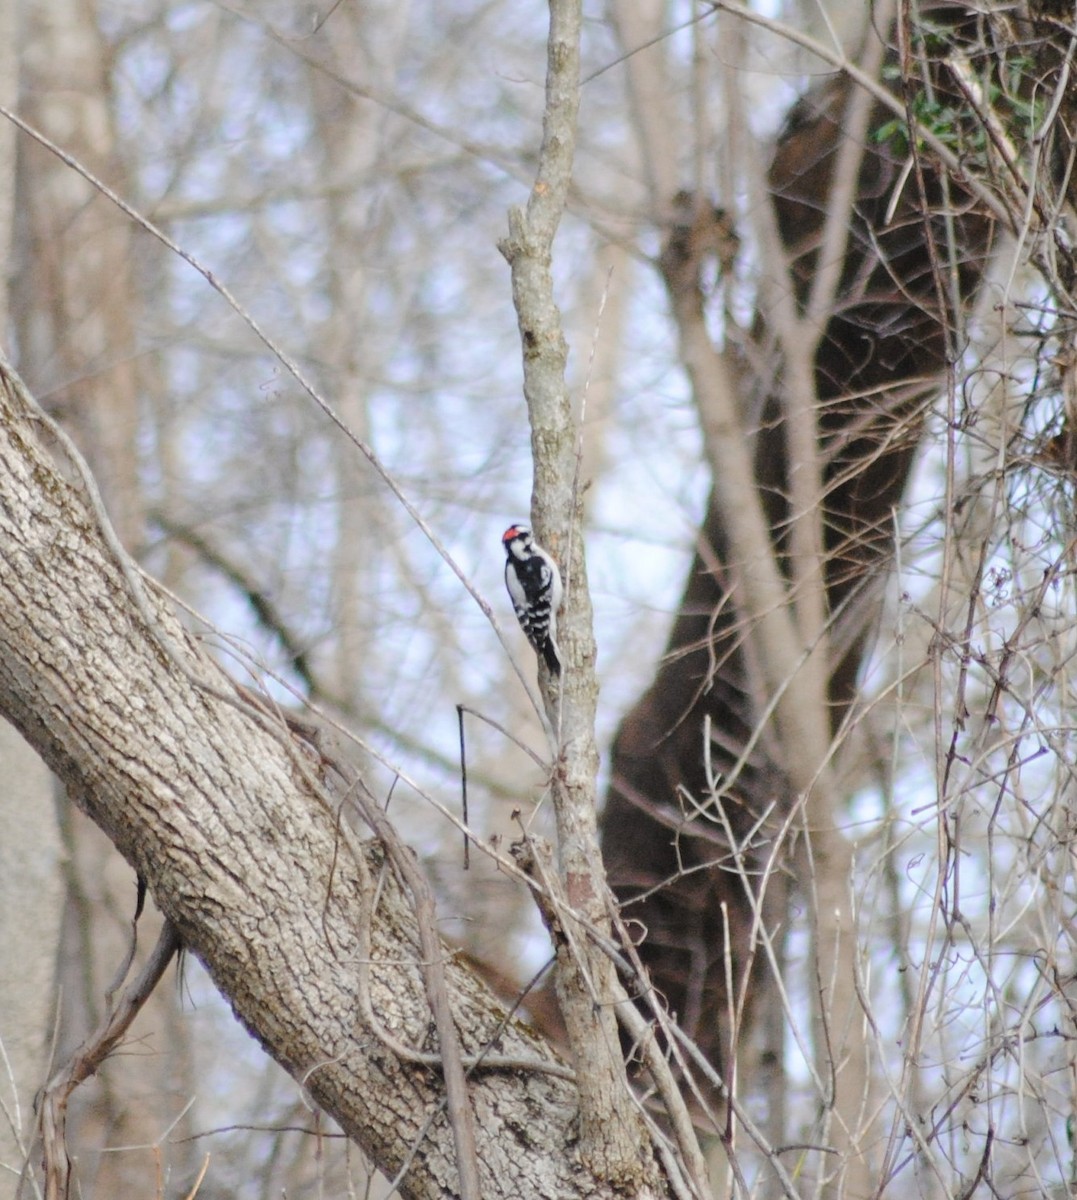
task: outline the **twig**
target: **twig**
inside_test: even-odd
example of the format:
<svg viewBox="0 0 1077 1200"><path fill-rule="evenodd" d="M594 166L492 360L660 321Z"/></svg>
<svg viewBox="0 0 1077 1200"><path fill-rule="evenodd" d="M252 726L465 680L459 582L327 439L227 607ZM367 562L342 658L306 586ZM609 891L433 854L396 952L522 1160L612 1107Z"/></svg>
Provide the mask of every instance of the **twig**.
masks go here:
<svg viewBox="0 0 1077 1200"><path fill-rule="evenodd" d="M170 962L182 945L176 927L166 920L155 946L142 970L94 1032L73 1053L67 1062L51 1079L44 1092L41 1102L41 1130L44 1145L46 1200L67 1200L70 1183L70 1163L65 1140L66 1110L71 1095L81 1083L94 1074L121 1040L159 982Z"/></svg>
<svg viewBox="0 0 1077 1200"><path fill-rule="evenodd" d="M482 721L507 739L526 755L544 772L549 772L550 764L533 751L528 745L499 722L478 710L466 705L457 705L460 711L473 716Z"/></svg>
<svg viewBox="0 0 1077 1200"><path fill-rule="evenodd" d="M131 920L131 937L128 950L105 993L106 1008L111 1009L114 996L125 980L133 962L137 951L138 939L138 923L143 911L146 893L146 880L139 874L136 882L137 892L135 911Z"/></svg>
<svg viewBox="0 0 1077 1200"><path fill-rule="evenodd" d="M152 520L167 536L183 543L236 587L244 596L264 629L277 638L292 668L310 691L319 690L309 654L271 598L244 569L201 533L188 526L178 524L162 513L157 512L152 515Z"/></svg>
<svg viewBox="0 0 1077 1200"><path fill-rule="evenodd" d="M204 1157L202 1165L191 1189L184 1200L194 1200L195 1197L207 1173L210 1161L210 1156L208 1152Z"/></svg>
<svg viewBox="0 0 1077 1200"><path fill-rule="evenodd" d="M456 704L458 719L460 759L461 791L462 795L461 812L462 822L465 828L463 839L463 869L468 871L470 864L469 836L466 829L469 824L467 781L467 769L464 718L464 705Z"/></svg>
<svg viewBox="0 0 1077 1200"><path fill-rule="evenodd" d="M479 1177L473 1112L468 1096L461 1046L449 1000L449 992L443 964L444 946L437 932L435 903L426 877L418 867L413 851L402 843L394 827L375 805L366 804L364 812L412 895L422 954L420 968L437 1029L449 1116L453 1132L461 1200L482 1200L482 1190Z"/></svg>

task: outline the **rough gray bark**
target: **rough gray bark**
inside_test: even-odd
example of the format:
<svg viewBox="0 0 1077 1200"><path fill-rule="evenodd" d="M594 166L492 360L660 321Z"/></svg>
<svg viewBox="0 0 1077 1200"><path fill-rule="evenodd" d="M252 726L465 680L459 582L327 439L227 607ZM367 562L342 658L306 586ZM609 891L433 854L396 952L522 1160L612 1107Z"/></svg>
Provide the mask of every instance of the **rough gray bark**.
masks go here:
<svg viewBox="0 0 1077 1200"><path fill-rule="evenodd" d="M457 1191L452 1132L444 1115L441 1075L427 1058L438 1047L420 968L419 937L410 901L376 842L358 842L336 818L348 795L327 758L237 693L131 565L122 565L82 482L58 467L43 442L42 416L0 358L0 534L6 566L0 578L0 710L17 726L149 886L156 902L209 972L242 1023L388 1175L409 1164L400 1192L409 1197L447 1196ZM492 1056L469 1077L484 1197L624 1196L592 1176L575 1153L578 1095L546 1047L518 1023L503 1024L504 1013L474 976L447 962L451 1002L468 1063L493 1041Z"/></svg>

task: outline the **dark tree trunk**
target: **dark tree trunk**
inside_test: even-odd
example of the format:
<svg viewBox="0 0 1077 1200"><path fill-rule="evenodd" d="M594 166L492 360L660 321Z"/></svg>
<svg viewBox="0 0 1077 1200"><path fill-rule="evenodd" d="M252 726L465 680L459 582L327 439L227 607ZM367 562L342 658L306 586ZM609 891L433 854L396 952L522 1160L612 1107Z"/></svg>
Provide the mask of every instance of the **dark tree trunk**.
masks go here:
<svg viewBox="0 0 1077 1200"><path fill-rule="evenodd" d="M746 882L768 853L768 840L793 802L774 748L775 729L765 726L733 784L716 800L706 774L703 727L710 718L712 769L728 778L763 718L750 681L741 620L731 596L730 554L723 513L711 502L661 667L654 681L623 721L615 742L602 833L609 875L627 918L646 933L639 951L666 1003L720 1070L730 1048L724 929L728 927L735 990L747 966L753 915ZM824 527L826 588L833 646L828 685L831 730L836 730L854 699L867 631L890 560L894 508L899 504L922 433L928 404L955 353L954 290L965 303L974 296L989 257L993 225L954 179L944 179L926 158L909 171L904 144L869 142L858 175L854 217L837 296L816 355L814 372L825 489ZM779 230L792 270L802 314L811 282L852 84L837 75L798 103L777 143L768 175ZM756 358L773 368L773 379L753 379L742 404L761 415L746 421L754 469L780 562L789 507L789 469L780 366L768 338L766 312L758 312L755 325ZM662 260L672 290L684 279L675 233ZM739 841L752 837L746 876L735 869L728 832ZM879 106L869 126L877 130L894 115ZM946 88L944 67L933 65L934 86ZM708 810L702 818L684 799L685 793Z"/></svg>

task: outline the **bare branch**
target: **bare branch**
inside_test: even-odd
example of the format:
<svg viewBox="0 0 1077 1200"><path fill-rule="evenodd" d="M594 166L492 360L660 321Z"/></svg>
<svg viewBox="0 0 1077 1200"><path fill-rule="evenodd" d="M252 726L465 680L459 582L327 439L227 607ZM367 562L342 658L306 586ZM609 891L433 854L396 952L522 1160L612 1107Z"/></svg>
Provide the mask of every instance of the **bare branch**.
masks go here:
<svg viewBox="0 0 1077 1200"><path fill-rule="evenodd" d="M608 935L604 878L595 820L597 756L594 733L597 686L591 609L582 539L582 501L575 484L579 442L565 378L567 347L554 295L551 268L553 242L566 204L572 172L579 101L579 47L581 11L580 0L551 0L545 111L537 174L526 207L509 210L509 235L499 247L508 261L523 350L524 381L534 461L533 520L540 541L559 559L566 589L559 638L565 661L562 675L555 680L540 666L550 724L557 734L559 756L552 784L558 835L558 869L569 911ZM581 1156L594 1175L630 1190L655 1185L657 1168L652 1155L639 1155L645 1136L627 1081L612 1000L616 980L611 963L570 914L563 918L565 939L557 942L557 993L577 1074L580 1102Z"/></svg>
<svg viewBox="0 0 1077 1200"><path fill-rule="evenodd" d="M386 848L393 863L413 896L422 956L420 961L428 999L435 1018L448 1107L455 1145L461 1200L481 1200L481 1186L478 1172L474 1117L466 1083L460 1043L451 1006L443 961L445 948L436 930L436 908L429 884L416 862L412 851L404 846L392 825L380 810L359 794L364 816Z"/></svg>
<svg viewBox="0 0 1077 1200"><path fill-rule="evenodd" d="M123 1038L181 946L180 938L174 926L166 920L156 944L144 967L100 1025L72 1054L65 1065L52 1077L41 1099L41 1126L44 1149L46 1200L65 1200L68 1194L70 1165L65 1138L67 1104L71 1095L81 1083L94 1074Z"/></svg>

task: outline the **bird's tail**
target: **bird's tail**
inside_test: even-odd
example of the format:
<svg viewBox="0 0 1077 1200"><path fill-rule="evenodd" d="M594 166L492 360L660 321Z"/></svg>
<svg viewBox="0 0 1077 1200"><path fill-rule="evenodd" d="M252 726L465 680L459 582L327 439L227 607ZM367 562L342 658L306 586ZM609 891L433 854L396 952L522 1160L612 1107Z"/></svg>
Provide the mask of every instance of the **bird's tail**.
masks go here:
<svg viewBox="0 0 1077 1200"><path fill-rule="evenodd" d="M548 636L545 641L542 648L542 652L549 670L553 676L559 676L561 672L561 666L559 650L553 638Z"/></svg>

